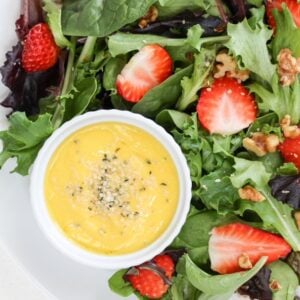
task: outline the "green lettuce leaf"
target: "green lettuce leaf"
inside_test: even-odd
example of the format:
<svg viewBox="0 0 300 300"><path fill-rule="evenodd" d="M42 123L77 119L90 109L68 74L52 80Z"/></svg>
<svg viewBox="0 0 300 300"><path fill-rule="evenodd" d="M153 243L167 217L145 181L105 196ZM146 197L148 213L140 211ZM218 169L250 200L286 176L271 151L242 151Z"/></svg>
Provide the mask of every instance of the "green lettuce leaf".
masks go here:
<svg viewBox="0 0 300 300"><path fill-rule="evenodd" d="M238 191L232 184L230 177L233 171L231 165L225 164L219 169L204 176L200 180L201 188L198 194L203 204L209 209L214 209L221 215L234 211L235 202L240 199L239 196Z"/></svg>
<svg viewBox="0 0 300 300"><path fill-rule="evenodd" d="M278 261L272 263L268 265L268 268L272 270L271 275L270 281L275 280L280 284L281 288L277 291L273 292L273 296L272 299L275 300L283 300L281 299L290 300L294 300L295 298L295 293L296 289L299 284L299 281L297 276L291 267L290 267L285 263L282 261L278 260Z"/></svg>
<svg viewBox="0 0 300 300"><path fill-rule="evenodd" d="M276 67L271 62L270 56L268 50L267 43L272 36L272 30L268 29L267 25L264 24L262 20L255 23L255 27L251 27L246 18L245 20L237 24L228 24L228 35L230 38L229 42L225 45L233 52L236 57L240 57L242 66L254 73L261 78L266 81L270 83L274 74L276 71Z"/></svg>
<svg viewBox="0 0 300 300"><path fill-rule="evenodd" d="M62 20L63 34L73 36L93 36L104 37L128 24L132 23L144 15L148 10L150 6L156 2L156 0L146 0L142 1L138 0L82 0L78 1L68 0L63 0Z"/></svg>
<svg viewBox="0 0 300 300"><path fill-rule="evenodd" d="M286 48L290 49L295 57L300 57L300 30L295 24L292 16L288 8L285 7L281 13L276 8L273 13L276 21L276 29L274 38L271 46L274 60L276 60L279 53L281 49Z"/></svg>
<svg viewBox="0 0 300 300"><path fill-rule="evenodd" d="M182 111L186 109L187 107L198 99L198 95L197 94L200 89L206 84L206 80L212 70L214 66L215 56L215 49L211 49L213 50L203 48L201 52L195 55L194 68L193 73L191 77L184 77L181 82L182 88L183 88L183 92L176 105L178 110Z"/></svg>
<svg viewBox="0 0 300 300"><path fill-rule="evenodd" d="M294 84L290 86L283 87L279 82L277 74L275 75L271 83L272 90L268 89L259 83L258 82L254 83L249 86L250 91L256 94L259 98L258 104L261 111L266 112L272 111L275 112L280 120L287 114L291 116L292 122L297 124L300 120L300 85L299 78L297 78Z"/></svg>
<svg viewBox="0 0 300 300"><path fill-rule="evenodd" d="M251 210L257 213L263 221L265 226L270 226L275 228L285 239L295 251L300 251L300 233L292 216L292 207L277 200L272 195L268 183L271 177L271 174L266 172L264 164L258 161L251 161L239 158L234 158L235 162L235 171L230 178L233 185L237 188L242 188L245 184L250 183L260 192L265 196L266 200L258 203L245 200L241 202L239 210L236 212L242 215L247 210Z"/></svg>
<svg viewBox="0 0 300 300"><path fill-rule="evenodd" d="M285 163L277 169L276 174L279 175L297 175L299 171L298 172L298 168L292 163Z"/></svg>
<svg viewBox="0 0 300 300"><path fill-rule="evenodd" d="M17 158L17 165L13 172L16 172L22 175L27 175L30 167L36 158L38 152L47 138L51 135L54 129L52 125L50 114L39 115L36 120L29 120L23 112L16 112L10 116L10 127L5 131L0 132L0 138L3 142L3 149L0 155L0 169L8 158Z"/></svg>
<svg viewBox="0 0 300 300"><path fill-rule="evenodd" d="M228 300L230 297L237 289L251 278L263 267L267 260L267 257L262 257L256 264L253 268L248 271L224 275L211 275L205 272L201 269L192 261L188 255L185 256L186 264L185 263L186 271L186 275L191 284L199 290L203 292L204 294L213 296L217 295L224 300ZM223 296L223 298L220 297Z"/></svg>
<svg viewBox="0 0 300 300"><path fill-rule="evenodd" d="M202 159L201 150L203 146L202 142L199 138L199 127L197 115L193 114L190 120L183 125L183 129L181 130L173 129L172 134L175 140L180 146L189 166L191 178L193 186L193 197L198 199L197 192L201 186L200 181L202 174Z"/></svg>

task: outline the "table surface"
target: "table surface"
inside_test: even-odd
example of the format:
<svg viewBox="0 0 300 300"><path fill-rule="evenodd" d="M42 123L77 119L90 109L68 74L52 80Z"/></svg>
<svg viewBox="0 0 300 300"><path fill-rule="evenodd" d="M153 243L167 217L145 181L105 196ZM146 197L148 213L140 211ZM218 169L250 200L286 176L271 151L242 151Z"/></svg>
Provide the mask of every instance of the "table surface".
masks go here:
<svg viewBox="0 0 300 300"><path fill-rule="evenodd" d="M35 285L35 284L21 268L11 257L4 247L0 244L0 300L22 300L26 299L35 300L48 300L48 298L39 287Z"/></svg>

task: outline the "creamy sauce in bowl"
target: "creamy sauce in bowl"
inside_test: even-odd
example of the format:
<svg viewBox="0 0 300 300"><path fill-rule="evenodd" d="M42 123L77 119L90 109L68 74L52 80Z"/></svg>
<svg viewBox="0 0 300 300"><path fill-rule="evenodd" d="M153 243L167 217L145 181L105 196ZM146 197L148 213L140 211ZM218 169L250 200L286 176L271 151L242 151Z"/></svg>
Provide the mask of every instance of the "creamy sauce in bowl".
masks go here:
<svg viewBox="0 0 300 300"><path fill-rule="evenodd" d="M169 153L159 141L147 132L135 126L119 122L104 122L87 126L77 131L64 140L54 153L48 164L44 182L44 191L47 207L52 218L66 236L76 244L87 250L98 254L111 255L119 255L132 253L147 247L160 237L166 230L171 222L177 209L179 194L179 178L176 167Z"/></svg>

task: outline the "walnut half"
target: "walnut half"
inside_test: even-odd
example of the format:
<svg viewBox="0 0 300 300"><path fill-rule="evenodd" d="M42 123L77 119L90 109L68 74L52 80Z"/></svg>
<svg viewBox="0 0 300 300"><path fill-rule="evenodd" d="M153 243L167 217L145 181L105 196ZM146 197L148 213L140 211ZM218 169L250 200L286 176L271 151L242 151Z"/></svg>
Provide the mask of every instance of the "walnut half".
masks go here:
<svg viewBox="0 0 300 300"><path fill-rule="evenodd" d="M283 49L282 49L277 57L278 63L278 73L280 77L280 83L284 86L288 86L292 85L295 81L297 77L297 76L300 72L300 58L296 58L292 56L292 52L289 48L285 48Z"/></svg>
<svg viewBox="0 0 300 300"><path fill-rule="evenodd" d="M237 80L244 81L248 79L249 77L250 72L247 70L240 70L238 67L236 62L234 58L226 53L222 52L216 56L216 61L217 63L215 69L214 78L220 78L225 76L237 79Z"/></svg>
<svg viewBox="0 0 300 300"><path fill-rule="evenodd" d="M155 22L157 20L158 16L158 10L155 6L151 6L145 16L144 16L140 19L139 24L138 24L141 29L145 28L151 23Z"/></svg>
<svg viewBox="0 0 300 300"><path fill-rule="evenodd" d="M265 197L258 191L253 187L249 185L247 185L242 188L238 190L239 195L241 199L245 200L249 200L255 202L261 202L265 200Z"/></svg>
<svg viewBox="0 0 300 300"><path fill-rule="evenodd" d="M253 266L249 257L247 254L243 254L239 256L238 260L238 264L240 268L245 269L251 269Z"/></svg>
<svg viewBox="0 0 300 300"><path fill-rule="evenodd" d="M291 125L291 116L287 115L285 115L285 116L281 121L280 123L282 131L283 131L284 137L289 138L295 138L299 136L300 136L300 128L296 125Z"/></svg>
<svg viewBox="0 0 300 300"><path fill-rule="evenodd" d="M280 142L278 136L274 134L265 134L260 132L256 132L255 134L254 132L251 138L247 137L248 138L243 139L243 147L249 151L254 152L257 156L261 157L267 154L267 153L271 153L276 151L278 146Z"/></svg>

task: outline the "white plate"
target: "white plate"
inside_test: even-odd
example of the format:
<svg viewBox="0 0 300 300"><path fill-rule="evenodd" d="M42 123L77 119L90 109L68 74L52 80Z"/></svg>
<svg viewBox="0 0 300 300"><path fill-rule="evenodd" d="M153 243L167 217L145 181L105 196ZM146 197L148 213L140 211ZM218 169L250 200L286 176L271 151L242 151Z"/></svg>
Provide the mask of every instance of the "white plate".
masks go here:
<svg viewBox="0 0 300 300"><path fill-rule="evenodd" d="M110 300L119 299L121 298L111 292L107 284L107 280L112 272L82 266L60 254L44 237L40 231L33 217L29 199L29 181L27 177L22 177L16 174L9 174L15 163L9 162L0 172L0 241L19 264L26 270L30 277L34 278L39 284L43 286L47 293L60 300ZM0 64L3 63L5 54L17 40L14 31L14 23L19 14L19 0L1 0L0 21ZM5 111L1 107L0 112L0 130L3 130L7 124L5 117ZM1 84L0 89L0 101L8 91Z"/></svg>

